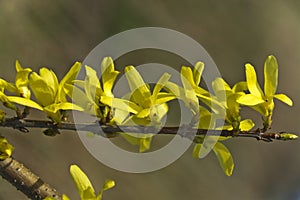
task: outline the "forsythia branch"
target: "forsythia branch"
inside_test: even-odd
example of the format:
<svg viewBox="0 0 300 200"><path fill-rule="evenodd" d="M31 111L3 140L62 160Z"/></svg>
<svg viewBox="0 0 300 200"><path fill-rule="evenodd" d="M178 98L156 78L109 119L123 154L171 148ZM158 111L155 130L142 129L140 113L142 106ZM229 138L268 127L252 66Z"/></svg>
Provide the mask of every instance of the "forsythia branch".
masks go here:
<svg viewBox="0 0 300 200"><path fill-rule="evenodd" d="M223 138L213 137L218 140L236 137L248 137L267 142L275 140L293 140L298 138L296 134L283 132L266 132L271 129L273 112L275 106L274 99L278 99L289 106L293 106L293 101L285 94L277 93L278 79L278 64L276 58L270 54L264 64L264 90L259 85L255 69L251 64L245 64L245 70L246 80L238 82L231 87L223 78L217 77L212 83L213 93L201 87L201 78L205 63L198 61L193 68L182 65L180 73L181 85L171 81L171 74L164 73L152 89L143 79L141 75L133 65L125 67L124 72L131 92L118 99L113 92L114 85L120 72L115 70L113 59L109 57L104 57L100 66L101 76L91 67L83 65L77 61L59 82L56 74L48 68L41 68L38 74L29 68L23 68L17 60L15 84L0 78L0 102L6 107L15 111L18 117L6 118L6 113L0 109L0 127L9 127L28 133L30 128L45 128L44 135L53 136L60 133L59 130L86 131L108 138L117 136L119 132L142 134L150 134L149 137L138 138L128 135L127 139L130 143L138 144L140 153L146 151L150 148L152 135L159 134L178 135L191 140L195 143L192 157L200 158L200 150L202 146L204 136L222 136ZM2 176L31 199L42 199L50 195L49 199L65 199L52 188L20 163L10 157L13 147L1 135L0 144L3 144L0 150L0 168L0 175ZM191 111L195 119L199 119L199 124L193 121L188 125L181 125L177 127L160 127L161 121L169 112L168 102L176 100L184 103L187 109ZM232 157L226 146L217 141L212 148L225 174L231 176L234 166ZM71 173L74 179L77 180L80 196L86 195L90 198L102 199L102 192L96 198L95 191L84 189L92 187L90 183L83 187L82 183L86 181L79 181L80 177L87 180L86 175L75 166L71 166ZM96 116L98 121L90 123L80 123L66 122L68 110L83 112L89 115ZM252 129L255 125L251 119L244 119L240 112L242 107L250 107L261 115L263 120L263 129ZM31 108L44 112L51 121L26 119ZM206 129L217 126L216 121L224 118L225 123L222 127L211 130ZM109 124L129 124L130 120L144 126L118 126ZM81 80L76 79L80 71L84 67L86 76ZM112 187L114 183L110 180L102 188L101 192ZM15 104L23 105L25 108L23 114ZM32 93L35 97L35 101L30 98ZM216 120L213 124L211 120Z"/></svg>
<svg viewBox="0 0 300 200"><path fill-rule="evenodd" d="M154 133L159 134L175 135L177 134L183 137L194 139L194 136L203 136L208 135L212 136L235 137L246 137L253 138L267 142L271 142L273 140L293 140L298 138L298 136L292 133L280 132L275 133L265 132L259 129L250 131L243 131L221 130L214 130L198 129L192 128L188 125L184 125L181 127L163 127L157 131L156 127L149 126L145 127L141 126L116 126L102 125L98 122L90 123L82 123L62 122L58 124L54 124L53 122L45 120L22 119L16 118L7 118L0 126L7 127L11 127L19 130L23 132L27 132L30 131L26 128L44 128L56 130L61 130L86 131L91 132L95 134L110 138L116 136L118 132L126 132L144 134Z"/></svg>
<svg viewBox="0 0 300 200"><path fill-rule="evenodd" d="M0 175L29 198L35 200L42 200L48 196L58 199L56 200L61 200L61 195L53 188L48 184L46 183L39 177L22 164L13 158L10 157L3 160L0 160Z"/></svg>

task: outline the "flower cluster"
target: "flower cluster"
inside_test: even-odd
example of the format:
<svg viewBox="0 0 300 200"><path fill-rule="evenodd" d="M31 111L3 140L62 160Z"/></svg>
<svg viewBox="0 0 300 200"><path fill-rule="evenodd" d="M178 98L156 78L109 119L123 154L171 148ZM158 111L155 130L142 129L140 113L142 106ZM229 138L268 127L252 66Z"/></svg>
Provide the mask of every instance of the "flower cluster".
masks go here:
<svg viewBox="0 0 300 200"><path fill-rule="evenodd" d="M100 125L151 126L157 129L161 128L163 119L167 116L169 108L167 103L175 99L183 102L194 117L192 124L193 128L223 130L238 132L251 130L254 126L253 120L242 118L240 111L243 106L250 107L263 116L263 127L259 130L264 132L271 128L274 106L274 97L291 106L293 101L285 94L276 94L278 82L278 66L275 56L267 56L264 66L264 92L259 85L254 68L251 64L246 64L246 81L239 82L230 87L223 78L217 77L212 83L213 92L208 91L200 86L201 78L204 68L204 63L198 61L194 67L182 66L180 73L182 86L170 81L171 75L165 72L152 88L144 82L143 78L134 66L127 66L124 71L131 92L120 98L115 97L112 91L115 82L120 72L116 71L112 58L108 57L104 58L100 67L101 71L101 79L94 69L88 66L84 66L86 74L83 80L77 80L76 78L82 66L80 62L75 63L60 82L52 70L45 68L40 69L39 74L28 68L22 68L17 60L16 69L17 73L15 83L10 83L0 78L0 100L5 106L18 112L17 104L43 111L53 123L58 124L66 120L66 110L76 110L98 117ZM234 166L230 152L220 141L227 138L221 137L214 137L215 143L213 150L226 174L231 175ZM139 151L143 152L150 149L153 133L144 134L130 133L119 133L130 143L139 146ZM203 157L200 151L203 144L204 138L200 136L195 137L194 157ZM0 111L0 121L5 121L5 112ZM226 124L219 126L217 122L223 118ZM6 95L6 91L15 95ZM31 99L33 93L35 100ZM51 135L48 131L44 133Z"/></svg>

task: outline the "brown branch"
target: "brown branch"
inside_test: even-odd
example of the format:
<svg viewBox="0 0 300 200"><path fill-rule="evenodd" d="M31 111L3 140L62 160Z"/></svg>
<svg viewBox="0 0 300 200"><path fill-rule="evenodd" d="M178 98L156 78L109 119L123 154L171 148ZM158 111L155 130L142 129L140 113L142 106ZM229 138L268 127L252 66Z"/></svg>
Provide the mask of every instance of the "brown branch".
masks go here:
<svg viewBox="0 0 300 200"><path fill-rule="evenodd" d="M0 160L0 175L29 198L35 200L41 200L47 197L48 196L53 197L59 200L61 200L61 195L53 188L42 180L21 163L16 160L12 158L8 158L4 160Z"/></svg>
<svg viewBox="0 0 300 200"><path fill-rule="evenodd" d="M188 125L184 125L180 127L163 127L157 131L156 127L148 126L150 127L134 126L116 126L100 125L99 122L87 123L79 123L63 122L59 124L55 124L50 121L36 120L28 119L10 118L0 125L4 127L12 127L21 131L26 132L30 131L26 128L43 128L52 129L56 131L61 130L86 131L93 132L94 134L101 135L105 137L114 137L119 132L125 132L145 134L153 133L158 134L176 135L177 134L183 137L194 139L194 136L203 136L208 135L212 136L235 137L241 137L256 138L254 139L270 142L275 139L276 140L292 140L297 138L296 134L291 134L296 137L288 137L281 132L279 133L274 133L264 132L260 129L249 131L242 131L220 130L214 130L198 129L192 128Z"/></svg>

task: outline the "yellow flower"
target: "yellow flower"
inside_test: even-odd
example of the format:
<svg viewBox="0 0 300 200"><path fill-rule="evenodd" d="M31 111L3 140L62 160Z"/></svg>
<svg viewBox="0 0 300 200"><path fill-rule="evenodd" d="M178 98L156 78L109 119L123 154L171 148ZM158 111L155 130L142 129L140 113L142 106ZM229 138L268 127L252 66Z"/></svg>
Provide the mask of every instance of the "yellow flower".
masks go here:
<svg viewBox="0 0 300 200"><path fill-rule="evenodd" d="M225 92L225 96L224 99L221 99L217 98L221 95L216 95L216 100L220 102L223 106L218 108L223 109L217 112L220 113L224 113L225 115L225 120L226 124L222 127L222 129L231 130L239 130L246 131L251 129L254 125L253 121L249 119L246 119L241 121L240 110L240 104L236 100L245 95L244 91L247 90L247 86L246 82L239 82L235 84L232 89L227 83L226 83L224 79L220 78L215 79L212 84L215 95L216 94L220 92ZM221 115L220 118L222 119L224 116Z"/></svg>
<svg viewBox="0 0 300 200"><path fill-rule="evenodd" d="M31 94L29 89L28 88L28 76L29 74L32 70L29 68L25 68L23 69L20 64L19 61L16 61L16 68L17 74L15 80L15 84L10 83L2 79L0 79L0 100L3 104L5 106L16 111L17 111L17 108L10 100L11 97L4 94L4 90L8 90L8 91L16 94L21 97L28 99L29 99Z"/></svg>
<svg viewBox="0 0 300 200"><path fill-rule="evenodd" d="M130 89L132 92L128 94L122 99L118 98L114 98L107 96L101 96L100 101L105 104L110 106L116 109L114 116L114 120L117 124L122 125L132 125L136 124L144 126L161 126L161 121L167 113L168 109L167 102L175 98L175 96L165 92L161 92L161 89L165 86L169 79L171 75L164 73L154 87L152 94L147 84L143 80L143 79L137 70L132 66L127 66L125 69L125 73ZM139 145L139 151L143 152L149 149L152 139L152 134L145 134L124 133L120 134L129 142L134 145Z"/></svg>
<svg viewBox="0 0 300 200"><path fill-rule="evenodd" d="M104 191L112 188L115 186L115 182L112 180L106 180L99 193L96 196L95 191L89 179L83 171L76 165L71 165L70 168L70 172L77 189L79 195L81 199L82 200L101 200Z"/></svg>
<svg viewBox="0 0 300 200"><path fill-rule="evenodd" d="M19 97L11 96L8 97L9 101L40 110L45 112L49 118L53 120L54 122L59 123L64 117L63 110L77 110L82 111L82 108L76 105L66 101L65 85L72 82L80 69L81 65L80 63L76 62L69 71L59 83L57 78L54 72L46 68L41 68L39 75L35 72L31 73L29 79L29 84L32 91L36 99L39 104L29 99ZM22 85L22 82L20 78L19 85Z"/></svg>
<svg viewBox="0 0 300 200"><path fill-rule="evenodd" d="M66 86L66 91L69 97L73 99L76 103L82 107L86 113L97 116L100 120L104 123L110 122L111 108L106 104L100 101L102 97L108 97L112 98L113 96L112 91L113 85L119 72L114 69L114 65L113 61L111 57L106 57L102 60L101 67L102 74L101 78L102 84L100 84L100 81L95 70L89 66L85 66L86 76L84 80L75 80L74 82L75 86L68 84ZM84 88L84 91L80 90Z"/></svg>
<svg viewBox="0 0 300 200"><path fill-rule="evenodd" d="M278 64L276 58L270 54L266 60L264 66L264 93L258 83L256 73L254 67L250 64L245 64L246 70L246 77L248 89L250 93L242 96L237 99L238 103L249 106L257 111L266 118L264 120L265 129L270 128L272 121L271 120L274 108L274 103L273 99L275 98L285 103L291 107L293 103L289 97L284 94L276 94L277 87L278 83Z"/></svg>
<svg viewBox="0 0 300 200"><path fill-rule="evenodd" d="M28 77L29 73L30 73L33 71L29 68L22 68L18 60L16 62L16 68L17 74L15 80L15 85L17 89L18 95L27 99L31 99L30 98L31 93L28 87L29 82Z"/></svg>

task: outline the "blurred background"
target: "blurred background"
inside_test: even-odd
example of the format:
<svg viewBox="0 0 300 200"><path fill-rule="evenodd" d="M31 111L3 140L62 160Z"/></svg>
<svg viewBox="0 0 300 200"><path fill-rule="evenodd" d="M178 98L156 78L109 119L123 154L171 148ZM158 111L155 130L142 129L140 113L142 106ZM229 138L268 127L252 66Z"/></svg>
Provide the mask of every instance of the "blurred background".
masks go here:
<svg viewBox="0 0 300 200"><path fill-rule="evenodd" d="M17 58L24 67L31 67L35 70L45 66L54 70L61 79L75 61L82 61L92 49L105 39L120 32L137 27L152 26L170 28L188 35L203 45L216 63L223 77L231 84L244 79L244 63L251 62L256 68L259 79L263 82L263 63L268 55L273 54L277 57L279 64L279 83L278 92L284 92L293 99L295 105L291 108L277 101L272 128L279 131L287 131L299 133L300 128L299 117L300 106L299 83L300 67L300 2L295 0L281 1L202 1L188 0L184 1L158 0L149 1L127 0L113 0L109 1L97 0L78 1L64 0L25 1L19 0L0 1L0 43L1 77L14 82L15 70L14 63ZM92 157L83 146L76 132L62 131L62 134L55 137L45 137L40 129L31 129L30 134L24 134L12 129L1 128L1 133L15 146L14 157L22 162L40 176L44 180L72 199L79 199L69 172L69 165L74 163L78 165L88 174L97 192L107 178L116 180L116 187L104 193L104 199L109 200L123 199L138 200L165 200L198 199L211 200L220 199L295 200L300 199L300 141L284 142L277 141L270 143L259 142L254 139L234 139L224 142L232 152L235 163L235 169L232 177L225 177L213 153L201 160L192 158L192 147L181 158L166 168L148 174L131 174L120 172L105 166ZM21 193L4 180L0 178L0 199L26 199ZM129 56L126 62L136 63L141 57L141 53L135 56ZM32 114L32 118L43 118L44 114L37 112ZM254 113L246 109L245 114ZM120 60L119 67L124 67Z"/></svg>

